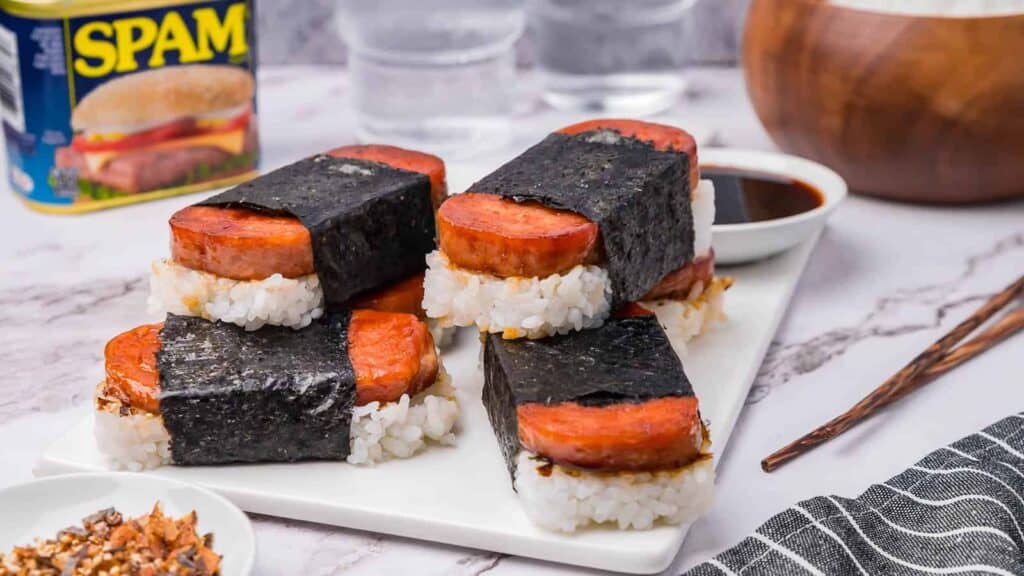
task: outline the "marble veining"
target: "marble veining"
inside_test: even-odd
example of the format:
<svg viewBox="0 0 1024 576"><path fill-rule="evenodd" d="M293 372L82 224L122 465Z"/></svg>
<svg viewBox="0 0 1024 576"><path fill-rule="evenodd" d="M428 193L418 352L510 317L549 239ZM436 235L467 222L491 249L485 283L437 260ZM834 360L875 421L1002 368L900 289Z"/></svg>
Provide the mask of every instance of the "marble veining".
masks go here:
<svg viewBox="0 0 1024 576"><path fill-rule="evenodd" d="M499 563L507 557L506 555L498 554L481 555L467 556L459 559L455 564L461 568L465 568L467 576L478 576L492 571L498 567Z"/></svg>
<svg viewBox="0 0 1024 576"><path fill-rule="evenodd" d="M39 305L41 314L31 316L32 321L44 324L51 324L70 317L96 313L96 309L109 304L118 299L140 290L143 286L143 278L135 278L125 281L118 280L98 282L71 287L70 291L67 287L53 287L45 286L38 292L20 293L13 298L0 296L0 306L11 304L9 310L15 310L15 301L22 304ZM0 315L0 321L14 320Z"/></svg>
<svg viewBox="0 0 1024 576"><path fill-rule="evenodd" d="M994 294L989 285L985 292L964 294L965 287L978 272L990 267L999 267L1008 256L1013 256L1024 250L1024 233L1017 233L1003 238L987 249L967 258L959 275L948 281L909 288L901 288L879 298L857 325L836 327L806 340L788 343L777 340L773 342L747 400L747 404L760 403L772 390L796 377L811 373L866 339L898 337L915 332L934 330L942 326L947 316L960 310L973 311ZM1012 281L1013 277L1007 276L1007 282Z"/></svg>
<svg viewBox="0 0 1024 576"><path fill-rule="evenodd" d="M52 285L31 285L0 289L0 352L0 365L5 366L6 375L0 382L0 423L38 411L57 411L79 404L90 398L92 388L101 377L103 345L111 336L106 327L97 327L97 318L138 317L137 311L144 310L145 290L149 287L141 276L128 279L108 279L91 281L72 286ZM25 333L35 333L35 338L25 339Z"/></svg>

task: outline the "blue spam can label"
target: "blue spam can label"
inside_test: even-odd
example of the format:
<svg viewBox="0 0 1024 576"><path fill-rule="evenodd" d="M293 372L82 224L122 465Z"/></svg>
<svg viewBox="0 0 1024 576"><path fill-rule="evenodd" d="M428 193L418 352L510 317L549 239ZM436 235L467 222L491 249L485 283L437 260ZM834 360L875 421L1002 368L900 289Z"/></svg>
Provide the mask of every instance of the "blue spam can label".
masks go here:
<svg viewBox="0 0 1024 576"><path fill-rule="evenodd" d="M259 153L256 117L256 50L254 0L87 2L56 1L52 4L0 0L0 117L3 127L9 187L33 208L58 213L81 212L231 185L255 175Z"/></svg>

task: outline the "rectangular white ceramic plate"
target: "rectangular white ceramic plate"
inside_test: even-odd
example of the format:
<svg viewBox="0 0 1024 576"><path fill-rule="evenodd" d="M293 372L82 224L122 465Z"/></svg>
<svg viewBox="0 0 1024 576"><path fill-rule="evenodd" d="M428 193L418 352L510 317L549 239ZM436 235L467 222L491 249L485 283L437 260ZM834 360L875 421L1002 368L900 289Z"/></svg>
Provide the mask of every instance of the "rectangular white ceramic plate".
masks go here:
<svg viewBox="0 0 1024 576"><path fill-rule="evenodd" d="M662 526L646 531L620 531L608 528L588 529L567 536L534 528L521 510L479 397L483 378L478 366L479 343L475 334L465 329L444 361L458 387L462 413L456 447L433 447L415 457L364 468L341 463L312 463L183 468L166 467L150 472L206 486L220 493L248 511L379 532L571 564L632 573L654 573L668 567L684 539L688 527ZM700 400L703 416L708 420L716 454L724 448L757 371L817 238L812 239L780 256L753 265L722 270L737 281L725 296L729 321L693 343L684 364ZM91 417L77 424L47 450L34 471L39 475L106 469L94 441Z"/></svg>

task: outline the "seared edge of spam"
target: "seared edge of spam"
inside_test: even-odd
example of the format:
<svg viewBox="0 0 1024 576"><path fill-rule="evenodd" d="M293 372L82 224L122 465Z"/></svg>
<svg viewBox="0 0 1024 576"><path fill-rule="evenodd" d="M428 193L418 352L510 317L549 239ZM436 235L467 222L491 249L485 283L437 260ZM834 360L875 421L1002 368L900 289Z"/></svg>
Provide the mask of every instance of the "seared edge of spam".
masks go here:
<svg viewBox="0 0 1024 576"><path fill-rule="evenodd" d="M484 376L483 401L511 475L515 477L516 458L521 449L518 428L517 406L530 403L549 405L572 402L585 406L606 406L625 403L637 403L657 398L693 396L693 389L663 330L653 316L611 318L602 328L537 340L505 340L499 335L488 335L484 342Z"/></svg>
<svg viewBox="0 0 1024 576"><path fill-rule="evenodd" d="M172 460L178 464L217 464L235 462L295 461L309 459L344 459L348 455L350 423L356 395L354 371L348 357L347 335L350 313L342 312L328 315L299 332L284 327L268 327L253 333L229 324L208 322L199 318L169 315L160 334L162 344L156 358L160 377L160 403L162 420L170 436Z"/></svg>
<svg viewBox="0 0 1024 576"><path fill-rule="evenodd" d="M328 307L337 307L356 294L399 280L423 270L425 254L434 249L435 224L432 206L430 178L424 174L398 169L381 163L349 158L339 158L321 154L302 160L235 187L200 203L205 206L240 207L277 214L296 216L310 232L315 266Z"/></svg>

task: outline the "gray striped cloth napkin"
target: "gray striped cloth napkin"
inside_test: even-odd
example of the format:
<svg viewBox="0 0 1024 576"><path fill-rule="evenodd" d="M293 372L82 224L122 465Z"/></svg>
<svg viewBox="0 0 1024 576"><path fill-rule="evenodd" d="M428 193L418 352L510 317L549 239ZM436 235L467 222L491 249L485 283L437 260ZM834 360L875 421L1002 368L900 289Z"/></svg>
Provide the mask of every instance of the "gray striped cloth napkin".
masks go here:
<svg viewBox="0 0 1024 576"><path fill-rule="evenodd" d="M885 483L873 485L855 500L830 496L811 498L777 515L736 546L687 572L687 576L756 575L896 575L969 574L1024 575L1024 413L1009 417L933 453Z"/></svg>

